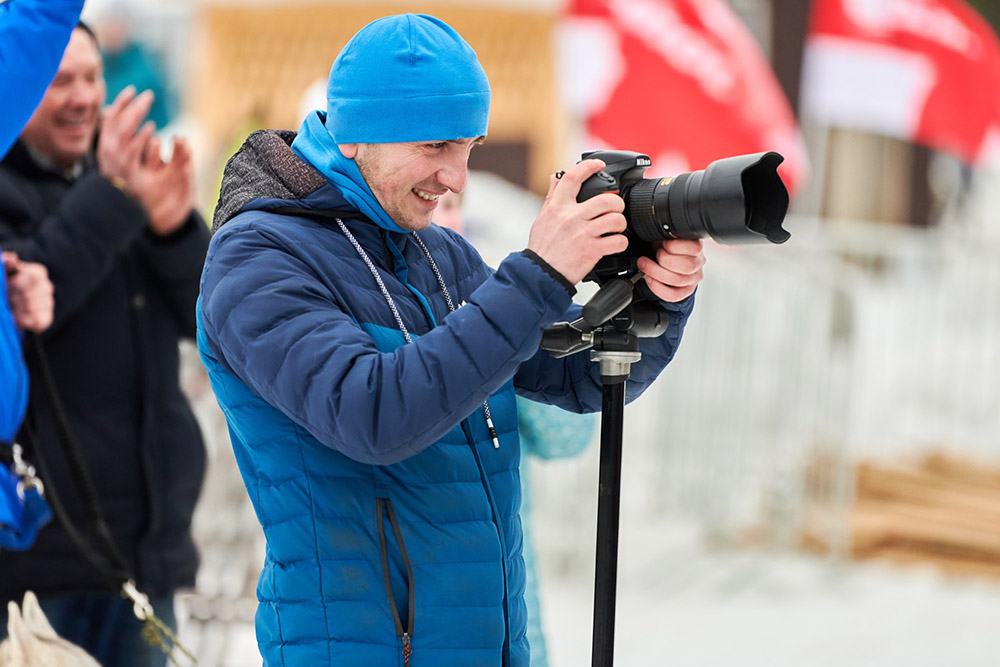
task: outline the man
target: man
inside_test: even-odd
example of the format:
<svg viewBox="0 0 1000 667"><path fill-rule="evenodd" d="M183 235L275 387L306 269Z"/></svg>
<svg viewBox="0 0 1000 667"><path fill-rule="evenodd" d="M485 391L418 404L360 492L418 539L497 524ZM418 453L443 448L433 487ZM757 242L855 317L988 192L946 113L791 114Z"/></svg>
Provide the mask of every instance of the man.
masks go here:
<svg viewBox="0 0 1000 667"><path fill-rule="evenodd" d="M258 587L257 637L266 665L398 665L522 665L528 664L519 515L518 442L514 393L579 412L601 409L599 370L582 354L557 361L538 349L543 327L580 311L571 309L571 292L600 257L625 250L623 201L613 193L575 202L580 183L603 165L586 160L554 178L525 250L508 256L494 274L460 236L431 224L440 195L465 188L468 154L486 133L491 91L475 53L453 29L431 16L404 15L383 18L362 29L341 52L331 69L327 112L310 113L299 132L256 132L230 161L215 216L215 233L204 269L199 309L199 347L228 422L239 465L267 539L267 555ZM645 342L628 391L632 398L653 380L675 351L704 262L698 241L664 243L657 260L640 262L652 289L669 304L670 328L662 338Z"/></svg>
<svg viewBox="0 0 1000 667"><path fill-rule="evenodd" d="M142 89L154 91L154 100L147 118L161 128L167 127L173 120L176 114L173 88L158 54L136 37L135 28L137 22L136 7L126 0L115 0L103 9L99 22L95 26L101 44L105 78L109 97L114 97L127 86L132 85Z"/></svg>
<svg viewBox="0 0 1000 667"><path fill-rule="evenodd" d="M82 24L72 35L54 81L0 168L0 245L27 260L43 262L55 286L55 319L42 340L66 414L96 487L98 502L118 550L163 621L173 624L172 598L176 588L193 585L198 558L190 534L190 521L204 471L204 450L196 422L178 386L178 339L193 335L197 282L208 240L207 229L193 208L193 177L190 150L182 140L175 141L171 158L164 163L152 124L139 125L148 110L152 96L126 89L102 115L104 92L98 47L90 31ZM165 664L165 656L143 642L129 602L108 588L106 576L85 559L67 535L67 526L53 524L40 533L36 544L27 554L0 553L0 600L20 599L26 589L34 590L59 635L88 649L104 666ZM89 536L86 506L62 454L56 426L60 418L40 381L33 382L28 422L33 441L51 463L47 488L60 494L74 526ZM33 377L40 377L36 359L28 360Z"/></svg>

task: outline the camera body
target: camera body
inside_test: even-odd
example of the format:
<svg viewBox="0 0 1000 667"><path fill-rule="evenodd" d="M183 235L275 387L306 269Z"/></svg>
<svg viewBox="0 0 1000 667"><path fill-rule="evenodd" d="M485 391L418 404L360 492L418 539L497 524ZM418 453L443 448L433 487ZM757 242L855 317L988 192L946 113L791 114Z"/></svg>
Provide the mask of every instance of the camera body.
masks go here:
<svg viewBox="0 0 1000 667"><path fill-rule="evenodd" d="M605 168L588 178L581 186L577 200L582 201L605 192L614 192L625 200L626 236L629 240L628 248L621 253L604 257L585 278L601 285L614 278L628 277L637 272L637 257L653 255L652 242L663 239L681 238L688 239L710 238L722 244L783 243L791 236L781 225L787 212L789 195L776 170L784 158L777 153L771 152L725 158L712 163L704 170L658 179L643 178L652 161L647 155L631 151L599 150L584 153L581 159L599 159L606 163Z"/></svg>

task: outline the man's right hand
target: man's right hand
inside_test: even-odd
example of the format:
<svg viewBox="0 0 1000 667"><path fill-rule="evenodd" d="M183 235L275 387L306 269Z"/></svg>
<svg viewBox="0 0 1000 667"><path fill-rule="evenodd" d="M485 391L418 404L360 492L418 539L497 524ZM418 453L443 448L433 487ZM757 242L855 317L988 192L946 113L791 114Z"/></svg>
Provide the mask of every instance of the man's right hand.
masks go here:
<svg viewBox="0 0 1000 667"><path fill-rule="evenodd" d="M150 220L150 230L159 235L167 235L178 229L189 216L194 206L193 163L190 148L182 139L176 139L171 159L165 163L160 157L160 141L154 134L154 124L149 122L139 125L150 109L153 99L152 91L145 91L137 95L133 86L124 89L104 112L97 150L97 158L102 175L116 183L143 206Z"/></svg>
<svg viewBox="0 0 1000 667"><path fill-rule="evenodd" d="M550 187L540 212L530 231L528 247L573 284L579 283L602 257L624 251L629 241L622 233L626 228L626 220L623 214L625 202L618 194L604 193L582 202L576 200L581 184L589 177L604 168L605 164L599 160L583 160L565 172L561 179L553 175L550 180Z"/></svg>

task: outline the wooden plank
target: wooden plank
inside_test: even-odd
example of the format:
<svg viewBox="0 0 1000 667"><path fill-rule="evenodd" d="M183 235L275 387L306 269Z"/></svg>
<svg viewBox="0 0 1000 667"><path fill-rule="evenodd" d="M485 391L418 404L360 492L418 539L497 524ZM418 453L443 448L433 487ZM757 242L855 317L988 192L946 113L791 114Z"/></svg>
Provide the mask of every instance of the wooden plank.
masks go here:
<svg viewBox="0 0 1000 667"><path fill-rule="evenodd" d="M876 512L855 511L852 516L852 551L856 553L886 545L908 545L911 549L937 553L961 554L970 557L990 558L1000 560L1000 532L959 525L928 521L918 514L883 509Z"/></svg>
<svg viewBox="0 0 1000 667"><path fill-rule="evenodd" d="M1000 496L1000 468L991 462L966 458L959 458L953 455L938 453L928 455L922 459L919 465L921 470L940 479L953 481L972 486L978 486Z"/></svg>
<svg viewBox="0 0 1000 667"><path fill-rule="evenodd" d="M907 549L899 549L891 547L884 547L865 556L862 560L872 560L885 561L906 566L915 566L920 565L929 566L952 575L967 577L986 577L994 579L1000 579L1000 562L958 558L938 554L932 555L920 553L915 553Z"/></svg>
<svg viewBox="0 0 1000 667"><path fill-rule="evenodd" d="M914 504L928 506L948 506L957 511L986 516L1000 516L1000 489L992 489L978 485L961 484L919 470L878 466L864 462L857 467L856 492L858 500L904 500Z"/></svg>

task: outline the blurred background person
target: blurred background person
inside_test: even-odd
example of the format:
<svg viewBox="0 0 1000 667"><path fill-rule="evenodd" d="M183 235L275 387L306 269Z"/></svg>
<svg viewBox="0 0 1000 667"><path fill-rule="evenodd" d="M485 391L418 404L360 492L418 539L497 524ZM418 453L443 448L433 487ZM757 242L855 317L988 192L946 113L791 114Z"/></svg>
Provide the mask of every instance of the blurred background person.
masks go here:
<svg viewBox="0 0 1000 667"><path fill-rule="evenodd" d="M122 90L131 85L138 90L150 90L155 96L147 117L160 129L167 127L174 119L176 108L176 97L159 55L136 36L134 28L135 13L127 3L115 2L100 13L101 17L94 25L100 45L104 68L104 77L107 88L106 97L113 100Z"/></svg>
<svg viewBox="0 0 1000 667"><path fill-rule="evenodd" d="M199 275L208 241L208 229L193 207L194 191L190 149L183 139L175 139L171 156L165 162L151 122L141 123L152 103L152 94L127 88L103 114L104 88L98 43L83 23L73 32L55 79L0 168L0 243L23 259L44 263L55 286L54 324L41 340L67 414L58 415L43 385L33 383L27 427L36 446L50 455L48 489L60 493L73 525L87 526L87 504L82 502L66 461L54 454L61 449L56 425L64 416L80 444L82 457L95 483L97 499L118 552L164 623L174 627L173 594L178 588L192 586L199 559L189 529L204 470L204 451L198 426L178 385L178 340L192 336ZM78 551L65 526L55 522L42 531L29 553L0 552L0 600L20 600L27 588L37 592L42 607L58 634L80 645L106 666L164 665L166 656L144 642L131 602L108 588L108 578ZM38 376L38 359L31 357L28 370ZM0 611L0 630L6 625L6 611Z"/></svg>
<svg viewBox="0 0 1000 667"><path fill-rule="evenodd" d="M528 611L527 635L531 649L531 665L538 667L547 667L548 663L539 581L539 569L534 537L531 470L536 458L542 460L573 457L583 452L594 438L597 417L593 414L574 414L555 407L535 402L518 396L516 400L522 457L520 466L522 490L521 515L523 538L523 556L525 564L525 601ZM477 234L468 226L463 210L463 194L449 191L439 197L434 219L436 224L462 234L481 252L488 255L493 253L477 245Z"/></svg>

